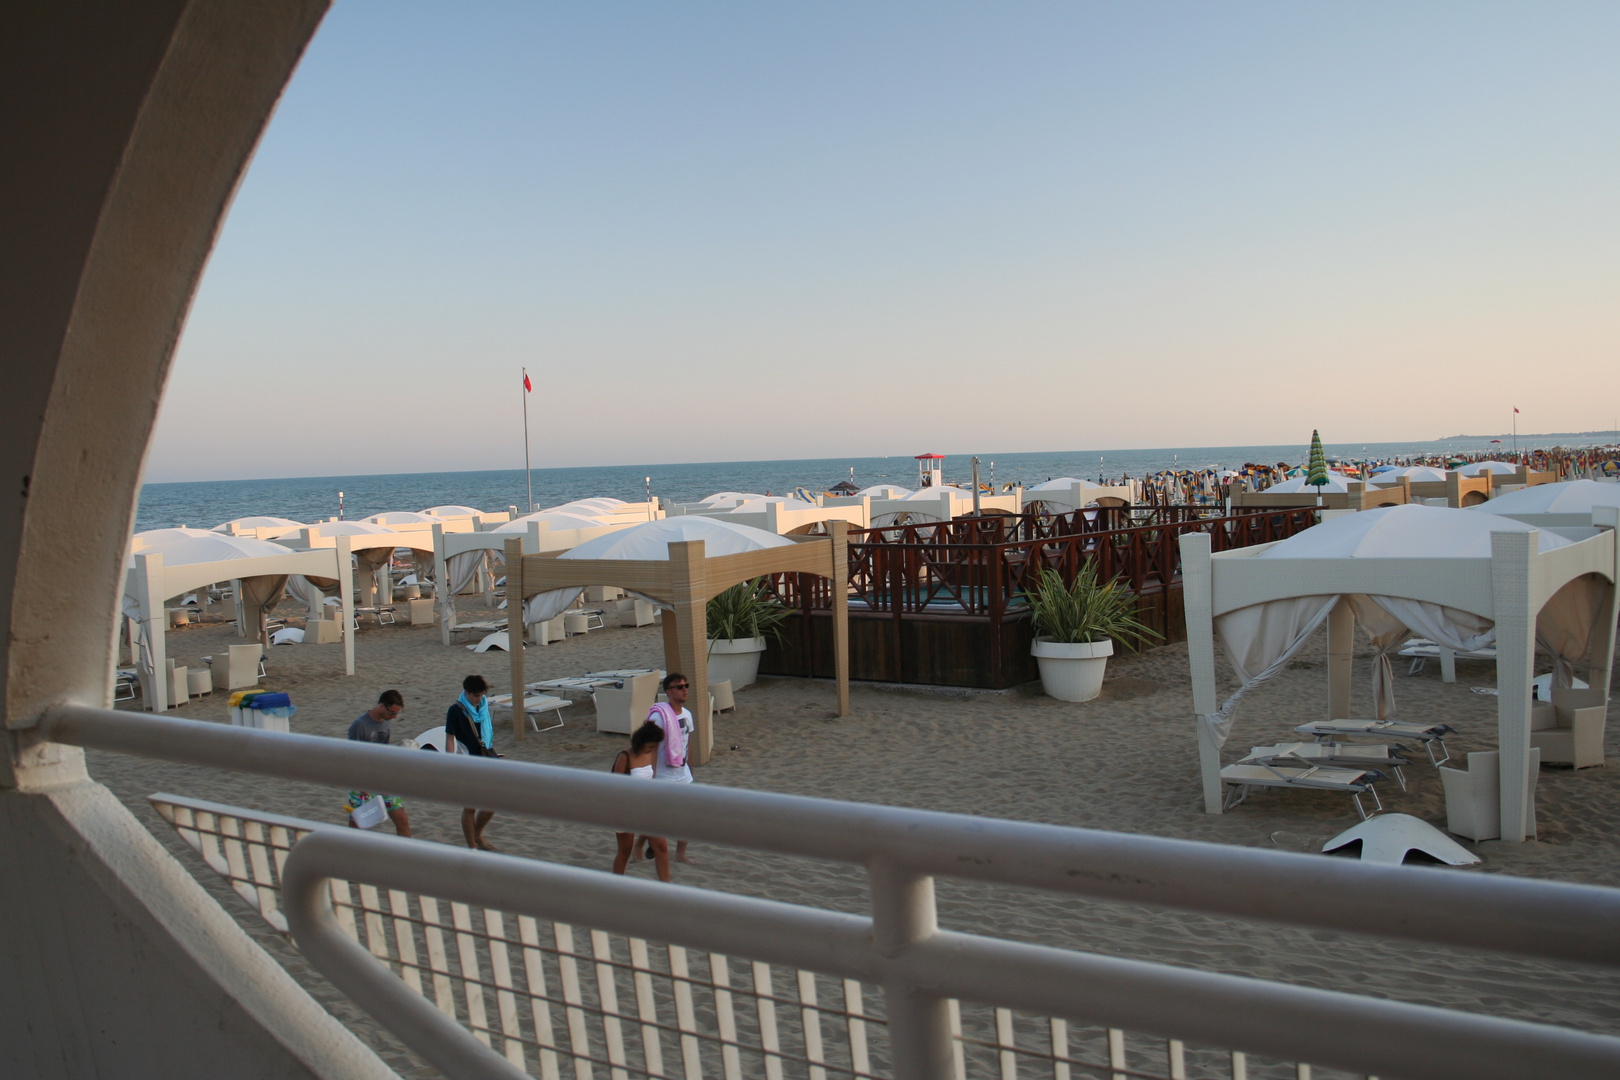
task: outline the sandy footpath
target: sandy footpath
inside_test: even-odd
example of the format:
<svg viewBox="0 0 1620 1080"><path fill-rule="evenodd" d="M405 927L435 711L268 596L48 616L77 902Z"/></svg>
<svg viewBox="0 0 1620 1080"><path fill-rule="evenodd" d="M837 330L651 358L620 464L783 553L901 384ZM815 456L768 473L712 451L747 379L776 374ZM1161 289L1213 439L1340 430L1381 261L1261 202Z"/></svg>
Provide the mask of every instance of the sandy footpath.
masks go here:
<svg viewBox="0 0 1620 1080"><path fill-rule="evenodd" d="M698 782L1249 846L1309 850L1357 821L1347 797L1323 793L1261 791L1222 817L1202 814L1185 646L1114 658L1102 698L1078 706L1043 698L1036 689L951 696L855 686L850 717L837 720L830 683L769 679L737 694L737 710L717 718L714 761L698 771ZM944 880L938 888L942 924L950 928L1573 1026L1620 1035L1620 972L1275 927ZM357 640L357 676L342 677L339 645L273 648L265 688L288 691L299 706L294 731L338 738L387 686L401 689L408 705L395 730L407 736L440 724L462 676L476 671L506 689L507 654L441 646L436 628L366 627ZM302 817L341 822L343 792L308 785L97 753L89 766L304 984L406 1075L436 1076L355 1009L215 880L150 809L143 796L161 790ZM1531 844L1471 843L1486 862L1479 871L1620 886L1620 763L1578 772L1544 767L1538 786L1539 839ZM866 910L865 873L856 868L699 845L694 866L676 866L682 883L852 911ZM1442 684L1437 668L1396 680L1400 716L1453 724L1452 753L1495 748L1495 699L1470 689L1495 684L1490 666L1462 662L1455 685ZM1326 716L1325 638L1241 706L1227 754L1288 737L1293 724ZM528 652L527 669L535 680L610 667L661 666L662 633L651 628L606 630ZM607 869L614 845L607 832L502 815L488 831L503 852ZM499 724L498 747L512 759L605 770L624 740L595 733L589 703L567 710L567 727L518 742ZM1445 826L1440 778L1427 763L1409 769L1410 792L1381 784L1385 807ZM170 632L168 654L184 664L236 640L224 625L205 624ZM412 800L408 809L417 835L428 842L461 843L457 809ZM195 700L172 715L223 721L223 695ZM1356 668L1357 708L1370 709L1366 662ZM1620 718L1611 713L1608 754L1620 758Z"/></svg>

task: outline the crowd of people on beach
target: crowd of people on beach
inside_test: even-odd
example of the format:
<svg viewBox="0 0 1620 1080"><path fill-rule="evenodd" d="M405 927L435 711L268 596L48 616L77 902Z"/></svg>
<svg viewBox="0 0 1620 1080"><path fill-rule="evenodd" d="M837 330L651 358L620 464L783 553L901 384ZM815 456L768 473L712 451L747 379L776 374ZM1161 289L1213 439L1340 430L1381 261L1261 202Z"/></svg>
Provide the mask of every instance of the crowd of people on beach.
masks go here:
<svg viewBox="0 0 1620 1080"><path fill-rule="evenodd" d="M672 671L660 682L666 701L655 703L641 726L630 736L629 746L616 755L609 769L615 774L630 778L689 784L694 781L687 755L688 741L695 729L693 715L686 705L690 687L686 676ZM476 673L463 679L461 693L446 711L443 743L445 752L495 758L504 757L494 749L494 725L489 711L488 682ZM408 813L400 797L356 789L349 792L345 808L350 828L369 828L390 819L398 836L412 837ZM404 710L404 697L396 688L382 691L376 704L351 722L348 740L390 745L393 741L393 723ZM622 875L636 855L653 862L660 881L671 881L669 844L664 836L619 832L612 872ZM495 811L469 806L462 811L461 826L467 848L498 852L485 835ZM687 840L677 838L674 860L689 863Z"/></svg>

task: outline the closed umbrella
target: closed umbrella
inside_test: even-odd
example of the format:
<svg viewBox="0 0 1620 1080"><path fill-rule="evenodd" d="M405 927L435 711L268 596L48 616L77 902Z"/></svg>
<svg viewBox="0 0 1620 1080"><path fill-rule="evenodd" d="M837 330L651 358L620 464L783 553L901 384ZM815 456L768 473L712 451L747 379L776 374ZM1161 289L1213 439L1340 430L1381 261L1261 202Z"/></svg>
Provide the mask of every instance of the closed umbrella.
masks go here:
<svg viewBox="0 0 1620 1080"><path fill-rule="evenodd" d="M1329 482L1328 469L1324 451L1318 430L1313 430L1307 466L1305 483L1318 489L1318 501L1321 502L1321 488Z"/></svg>

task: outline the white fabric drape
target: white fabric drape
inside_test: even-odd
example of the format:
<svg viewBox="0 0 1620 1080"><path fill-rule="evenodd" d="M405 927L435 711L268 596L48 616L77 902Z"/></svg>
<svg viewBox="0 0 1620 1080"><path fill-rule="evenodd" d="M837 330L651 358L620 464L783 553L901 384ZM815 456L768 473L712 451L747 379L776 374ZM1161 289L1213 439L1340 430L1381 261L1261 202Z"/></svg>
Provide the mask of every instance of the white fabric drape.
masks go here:
<svg viewBox="0 0 1620 1080"><path fill-rule="evenodd" d="M563 613L575 604L584 591L581 586L537 593L524 603L523 618L525 626L531 626L548 621ZM661 610L669 610L672 606L670 601L626 589L626 595L631 598L645 600Z"/></svg>
<svg viewBox="0 0 1620 1080"><path fill-rule="evenodd" d="M456 598L473 580L483 568L489 552L485 550L474 550L450 556L446 561L446 575L450 581L446 583L436 583L445 606L448 625L455 626Z"/></svg>
<svg viewBox="0 0 1620 1080"><path fill-rule="evenodd" d="M1381 609L1413 631L1416 635L1430 639L1440 646L1459 652L1467 652L1488 648L1496 642L1495 623L1487 617L1430 602L1374 594L1368 598Z"/></svg>
<svg viewBox="0 0 1620 1080"><path fill-rule="evenodd" d="M1201 719L1217 748L1222 747L1229 737L1236 705L1246 693L1274 677L1299 650L1330 613L1338 597L1330 595L1291 598L1239 609L1216 618L1215 625L1228 656L1241 682L1239 689L1214 713L1202 715Z"/></svg>
<svg viewBox="0 0 1620 1080"><path fill-rule="evenodd" d="M1566 583L1548 601L1537 615L1536 628L1537 641L1555 660L1553 685L1557 689L1567 689L1573 685L1573 670L1576 663L1588 662L1595 630L1608 610L1613 585L1594 575L1586 575Z"/></svg>
<svg viewBox="0 0 1620 1080"><path fill-rule="evenodd" d="M1355 619L1367 633L1377 651L1372 663L1372 689L1375 706L1375 719L1386 720L1395 713L1394 677L1391 658L1413 635L1408 627L1366 596L1357 594L1348 596Z"/></svg>

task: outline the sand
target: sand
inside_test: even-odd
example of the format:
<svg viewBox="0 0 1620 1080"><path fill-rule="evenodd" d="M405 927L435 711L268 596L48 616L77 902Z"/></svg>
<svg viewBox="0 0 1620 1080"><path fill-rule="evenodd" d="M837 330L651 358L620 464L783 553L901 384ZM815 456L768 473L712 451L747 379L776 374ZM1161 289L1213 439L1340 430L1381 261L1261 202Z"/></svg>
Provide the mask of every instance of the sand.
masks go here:
<svg viewBox="0 0 1620 1080"><path fill-rule="evenodd" d="M1091 703L1069 704L1042 697L1036 685L1002 693L931 693L855 685L849 718L837 719L831 683L770 678L737 693L737 710L717 717L714 760L696 773L703 783L1258 847L1310 850L1357 821L1347 797L1325 793L1261 791L1224 816L1202 814L1185 646L1173 645L1112 660L1103 696ZM1620 973L1576 965L1291 929L944 880L937 884L941 921L948 928L1620 1034ZM507 684L507 654L441 646L436 627L367 627L357 637L357 676L343 677L339 645L273 648L265 688L289 691L299 707L295 732L339 738L386 686L402 690L408 706L395 729L406 736L439 725L465 674L482 672L498 690ZM157 790L338 823L343 792L307 785L93 752L89 766L300 981L406 1076L437 1076L304 965L294 948L265 927L173 834L143 798ZM1521 845L1464 842L1485 860L1476 871L1620 886L1620 763L1604 769L1542 769L1538 789L1539 839ZM677 882L859 913L867 910L864 870L698 844L693 866L676 866ZM1396 682L1401 717L1453 724L1452 753L1495 748L1495 698L1471 692L1495 684L1491 666L1459 661L1456 684L1441 683L1437 666ZM1314 643L1276 680L1244 700L1228 751L1287 738L1293 724L1326 716L1325 640ZM528 652L527 669L535 680L605 668L662 665L662 632L649 628L604 630ZM501 814L487 834L504 852L606 870L615 850L607 832ZM512 759L605 770L624 740L595 733L589 703L566 710L567 727L518 741L498 724L498 748ZM1382 783L1385 807L1445 826L1440 777L1426 763L1408 770L1410 792ZM211 623L170 631L168 654L185 664L236 640L225 625ZM419 838L461 844L458 809L411 800L408 811ZM174 716L224 720L222 694L177 708ZM1358 663L1355 701L1367 709L1366 664ZM1609 755L1620 758L1620 727L1611 713Z"/></svg>

